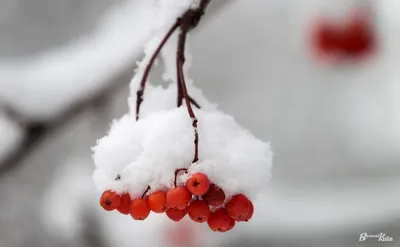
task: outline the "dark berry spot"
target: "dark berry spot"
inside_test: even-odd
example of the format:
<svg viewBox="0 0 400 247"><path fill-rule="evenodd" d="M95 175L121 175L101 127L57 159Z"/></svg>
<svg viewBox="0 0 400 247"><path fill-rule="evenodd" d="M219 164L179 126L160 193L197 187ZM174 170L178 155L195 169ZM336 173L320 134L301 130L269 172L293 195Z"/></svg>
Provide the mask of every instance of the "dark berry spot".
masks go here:
<svg viewBox="0 0 400 247"><path fill-rule="evenodd" d="M194 181L193 184L194 187L196 187L200 185L201 184L197 181Z"/></svg>

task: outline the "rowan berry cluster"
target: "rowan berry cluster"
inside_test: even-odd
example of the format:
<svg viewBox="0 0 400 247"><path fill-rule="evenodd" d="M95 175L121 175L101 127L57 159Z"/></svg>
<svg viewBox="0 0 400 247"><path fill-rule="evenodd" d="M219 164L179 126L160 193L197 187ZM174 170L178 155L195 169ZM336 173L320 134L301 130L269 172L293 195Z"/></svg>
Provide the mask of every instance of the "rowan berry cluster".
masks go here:
<svg viewBox="0 0 400 247"><path fill-rule="evenodd" d="M133 198L127 193L121 195L110 190L104 191L100 199L100 204L105 210L109 211L118 210L121 214L130 215L135 220L145 220L151 212L158 214L165 213L169 219L178 222L188 215L193 222L200 223L207 222L210 229L217 232L226 232L234 228L236 222L241 222L248 221L252 218L254 210L252 202L243 194L237 194L232 196L228 201L223 190L215 184L210 182L207 176L202 173L195 173L189 177L185 185L176 186L176 177L174 187L166 191L160 190L152 192L148 195L150 188L139 198ZM179 172L177 169L176 176Z"/></svg>
<svg viewBox="0 0 400 247"><path fill-rule="evenodd" d="M312 48L319 58L327 58L333 62L339 62L344 59L357 60L361 58L367 57L373 53L376 48L377 43L376 36L372 21L371 11L365 8L357 7L354 12L349 15L337 20L334 19L322 18L316 21L316 24L313 29L312 42Z"/></svg>
<svg viewBox="0 0 400 247"><path fill-rule="evenodd" d="M272 165L272 154L269 143L263 142L237 124L232 117L216 110L204 109L189 95L183 70L186 36L197 24L210 0L201 0L198 9L189 9L173 25L161 40L157 38L148 43L150 52L145 52L145 58L139 63L137 72L131 83L132 87L130 102L131 112L112 124L109 134L100 140L94 149L94 160L97 168L94 173L95 184L103 193L100 199L100 205L107 211L116 210L139 221L147 220L151 212L157 214L164 214L173 221L180 222L186 215L196 223L207 223L210 229L217 232L226 232L234 228L236 222L248 221L253 217L254 206L247 196L252 197L261 190L269 178ZM151 115L141 110L141 105L145 97L147 102L155 105L165 101L159 100L164 97L169 99L172 91L168 88L159 90L161 97L146 97L145 91L148 76L155 60L170 37L179 28L176 62L176 70L177 102L173 106L151 107ZM202 103L210 105L206 99L199 94L195 97L203 98ZM173 183L165 174L174 173ZM236 176L245 172L246 176ZM157 48L153 46L159 42ZM247 195L237 193L241 191ZM198 147L201 139L201 148ZM186 175L180 174L185 171Z"/></svg>

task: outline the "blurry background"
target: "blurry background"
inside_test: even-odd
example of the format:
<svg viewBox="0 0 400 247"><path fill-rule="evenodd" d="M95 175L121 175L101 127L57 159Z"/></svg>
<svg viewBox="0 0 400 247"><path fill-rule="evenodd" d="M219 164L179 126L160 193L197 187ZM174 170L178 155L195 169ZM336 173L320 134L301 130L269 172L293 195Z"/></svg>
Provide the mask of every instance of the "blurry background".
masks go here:
<svg viewBox="0 0 400 247"><path fill-rule="evenodd" d="M193 33L190 46L193 57L193 66L190 75L208 98L263 140L272 142L274 157L273 177L269 191L255 203L259 210L253 221L222 237L214 236L213 246L285 246L308 247L397 246L400 238L400 96L399 71L400 53L400 2L396 0L365 1L341 0L214 0L205 19ZM142 225L116 214L105 214L98 206L99 192L95 190L91 176L93 169L90 147L107 132L111 120L127 112L128 85L147 33L134 31L147 23L141 13L155 1L139 0L106 1L102 0L0 0L0 247L60 247L157 246L146 241L153 236L165 241L159 246L179 246L168 242L152 220ZM379 48L370 58L330 66L311 56L309 27L321 16L346 17L346 11L366 5L371 13ZM359 235L364 232L371 234L383 233L395 239L393 243L382 243L374 239L358 243ZM155 76L161 72L156 69Z"/></svg>

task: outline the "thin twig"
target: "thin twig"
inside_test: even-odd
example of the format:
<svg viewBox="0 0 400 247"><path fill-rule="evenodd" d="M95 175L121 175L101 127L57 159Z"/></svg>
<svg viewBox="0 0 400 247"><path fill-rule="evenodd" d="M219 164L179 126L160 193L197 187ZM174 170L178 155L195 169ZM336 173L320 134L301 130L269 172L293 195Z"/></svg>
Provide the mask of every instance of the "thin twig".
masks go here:
<svg viewBox="0 0 400 247"><path fill-rule="evenodd" d="M136 93L137 96L136 101L136 120L140 119L139 118L140 108L143 101L143 97L146 85L146 83L152 67L159 54L166 43L174 32L180 25L180 19L178 19L169 30L165 36L163 38L150 59L148 64L147 64L142 78L140 84L140 86ZM190 98L191 102L198 108L200 109L199 105L194 99ZM178 86L178 106L180 106L179 103L179 98L183 98L180 95L180 91Z"/></svg>
<svg viewBox="0 0 400 247"><path fill-rule="evenodd" d="M177 20L170 29L164 37L153 54L150 60L145 69L140 85L140 87L137 92L136 107L136 120L140 119L139 118L140 107L142 102L143 102L143 96L148 76L153 65L161 50L173 33L179 26L179 21Z"/></svg>
<svg viewBox="0 0 400 247"><path fill-rule="evenodd" d="M177 77L177 89L178 91L177 96L178 94L177 99L177 107L181 107L182 105L183 100L183 96L182 92L181 83L179 81L179 77ZM179 68L177 65L177 75L179 72Z"/></svg>
<svg viewBox="0 0 400 247"><path fill-rule="evenodd" d="M181 89L183 97L185 101L188 112L189 115L192 120L192 125L194 129L194 136L195 152L193 160L193 163L198 161L198 141L199 143L197 124L198 121L192 108L189 96L188 96L186 84L183 72L183 65L185 60L184 55L185 45L187 32L183 29L179 36L178 47L177 63L178 71L178 82L181 86Z"/></svg>
<svg viewBox="0 0 400 247"><path fill-rule="evenodd" d="M143 194L142 194L141 198L144 198L147 193L151 188L149 185Z"/></svg>
<svg viewBox="0 0 400 247"><path fill-rule="evenodd" d="M187 33L196 27L200 21L201 18L204 14L205 8L207 7L211 0L202 0L198 8L196 9L190 9L183 15L179 21L180 23L180 32L178 41L177 56L177 77L180 88L178 86L178 91L180 91L185 101L189 116L192 120L192 125L194 129L194 140L195 150L194 157L192 163L197 162L199 158L198 157L199 141L198 128L197 124L198 120L191 106L191 101L187 91L187 89L183 71L183 66L185 62L185 55L184 57ZM178 99L178 105L180 102L178 97Z"/></svg>
<svg viewBox="0 0 400 247"><path fill-rule="evenodd" d="M188 95L185 81L183 73L184 56L186 36L189 31L196 27L199 22L201 17L204 13L204 10L210 1L211 0L202 0L198 9L194 10L190 9L186 11L182 17L177 19L173 26L169 30L162 40L153 54L145 69L140 85L140 87L137 92L136 111L136 120L138 122L141 103L143 102L143 96L148 76L155 60L158 56L163 47L177 28L180 27L181 31L179 38L177 52L177 86L178 90L177 105L179 108L182 104L182 100L185 99L189 114L192 119L192 123L195 133L195 153L193 161L195 163L198 159L198 143L197 120L192 109L191 104L200 109L200 107L198 103ZM174 186L177 187L177 177L179 172L184 170L187 171L187 168L176 169L175 173ZM150 188L151 187L149 185L142 197L142 199Z"/></svg>
<svg viewBox="0 0 400 247"><path fill-rule="evenodd" d="M180 172L183 171L187 172L189 170L186 168L181 168L176 170L175 170L174 185L174 187L177 187L177 178Z"/></svg>
<svg viewBox="0 0 400 247"><path fill-rule="evenodd" d="M212 0L202 0L199 5L199 7L195 10L190 9L182 16L180 20L181 22L181 30L186 33L185 35L196 27L200 21L201 18L204 14L204 12L206 8L211 1ZM178 90L177 105L179 108L182 104L182 102L184 97L183 95L181 83L179 83L179 79L178 77L177 90ZM196 106L196 107L200 109L200 106L189 96L190 102ZM177 70L178 75L180 69L178 65Z"/></svg>
<svg viewBox="0 0 400 247"><path fill-rule="evenodd" d="M194 99L189 96L190 101L196 108L201 109L201 107Z"/></svg>

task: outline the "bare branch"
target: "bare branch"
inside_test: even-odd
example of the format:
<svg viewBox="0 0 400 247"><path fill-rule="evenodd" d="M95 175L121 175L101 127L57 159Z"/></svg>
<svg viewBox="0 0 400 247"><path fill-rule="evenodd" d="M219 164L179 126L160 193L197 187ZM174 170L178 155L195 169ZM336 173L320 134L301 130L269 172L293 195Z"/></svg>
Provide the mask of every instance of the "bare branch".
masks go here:
<svg viewBox="0 0 400 247"><path fill-rule="evenodd" d="M165 35L161 41L152 55L147 65L146 66L143 76L141 79L140 86L136 93L137 98L136 99L136 121L139 120L139 116L141 105L143 101L143 97L146 86L148 76L149 76L151 69L156 59L164 46L174 32L181 24L181 20L180 18L176 20L176 21ZM178 108L181 104L183 95L182 95L179 83L178 84L178 104L177 102ZM190 100L196 107L200 109L200 107L198 103L193 99L189 96Z"/></svg>
<svg viewBox="0 0 400 247"><path fill-rule="evenodd" d="M136 120L140 119L139 118L140 107L142 102L143 102L143 96L148 76L149 76L152 67L155 61L163 47L168 40L176 29L179 27L179 23L177 20L163 38L153 54L150 60L145 69L143 76L141 80L140 87L137 92L136 107Z"/></svg>

